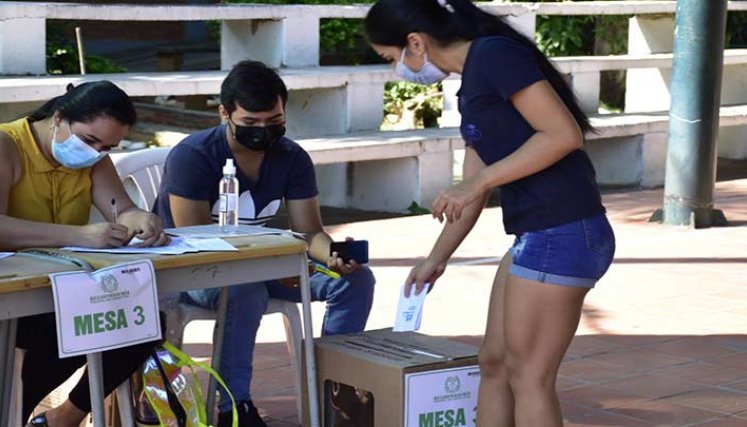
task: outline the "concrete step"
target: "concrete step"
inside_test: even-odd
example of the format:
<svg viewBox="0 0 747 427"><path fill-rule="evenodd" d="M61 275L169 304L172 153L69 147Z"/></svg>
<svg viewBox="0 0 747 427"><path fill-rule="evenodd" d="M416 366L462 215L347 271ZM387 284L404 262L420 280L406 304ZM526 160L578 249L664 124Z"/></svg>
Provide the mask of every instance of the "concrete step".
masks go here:
<svg viewBox="0 0 747 427"><path fill-rule="evenodd" d="M672 68L673 57L673 53L656 53L654 54L638 54L618 55L596 56L579 56L559 57L551 58L552 61L561 72L566 74L621 70L647 68L653 68L668 69ZM726 49L724 52L724 65L726 66L747 64L747 49Z"/></svg>
<svg viewBox="0 0 747 427"><path fill-rule="evenodd" d="M415 156L425 152L437 152L463 148L464 144L458 129L453 127L395 131L366 131L307 138L297 138L296 141L309 151L316 164L323 164L356 161L377 160ZM587 141L601 141L617 138L668 132L669 112L653 112L651 113L628 113L595 115L590 117L592 126L596 129L596 133L586 134ZM720 127L729 127L747 125L747 105L721 106ZM172 144L187 136L187 132L172 132L168 143Z"/></svg>
<svg viewBox="0 0 747 427"><path fill-rule="evenodd" d="M227 71L185 71L183 72L157 72L56 76L29 76L0 78L0 103L9 103L47 100L64 92L64 88L70 83L77 85L88 81L110 80L132 96L191 95L209 95L219 93L221 84L227 75ZM284 69L278 70L289 90L340 88L353 83L384 83L388 81L399 80L390 65L364 65L360 66L332 66Z"/></svg>
<svg viewBox="0 0 747 427"><path fill-rule="evenodd" d="M3 6L4 14L10 17L86 20L135 21L189 21L222 20L278 19L303 15L311 15L322 18L364 18L370 5L262 5L180 5L160 4L138 5L124 4L36 3L7 1ZM492 14L521 16L527 13L536 13L540 15L621 15L674 14L676 5L671 1L628 1L615 1L612 5L605 2L581 2L565 4L545 3L524 3L514 4L490 3L480 6ZM733 1L728 4L729 11L747 11L747 3Z"/></svg>
<svg viewBox="0 0 747 427"><path fill-rule="evenodd" d="M59 94L68 83L78 84L89 81L110 80L119 86L131 96L192 95L207 95L219 93L221 84L228 71L213 71L137 72L126 73L53 76L25 76L0 78L0 103L11 102L43 101ZM357 65L355 66L331 66L296 68L281 68L280 73L290 90L336 88L351 83L380 83L400 80L390 65ZM652 55L624 55L601 57L565 57L553 58L553 62L564 73L577 73L636 68L671 68L672 54L654 54ZM732 49L725 51L725 65L747 64L747 49Z"/></svg>
<svg viewBox="0 0 747 427"><path fill-rule="evenodd" d="M412 202L426 207L439 191L453 182L459 151L465 146L457 127L394 131L367 131L308 138L296 138L297 142L306 149L316 166L317 178L322 197L322 203L328 206L403 213ZM599 185L611 187L655 187L663 184L666 159L668 113L602 115L591 118L598 133L588 135L585 149L595 166ZM722 107L722 126L747 125L747 106ZM170 139L172 145L184 138L186 133L171 132Z"/></svg>
<svg viewBox="0 0 747 427"><path fill-rule="evenodd" d="M304 138L296 140L310 155L315 164L330 164L337 163L395 159L419 156L428 153L450 152L464 147L464 142L457 128L430 128L402 131L357 132L344 135L331 135L327 137Z"/></svg>
<svg viewBox="0 0 747 427"><path fill-rule="evenodd" d="M639 113L625 113L592 115L590 119L593 126L597 129L598 133L586 135L587 140L593 140L660 132L668 132L669 111L661 112ZM720 127L729 127L747 125L747 105L734 105L732 106L722 106L720 110Z"/></svg>

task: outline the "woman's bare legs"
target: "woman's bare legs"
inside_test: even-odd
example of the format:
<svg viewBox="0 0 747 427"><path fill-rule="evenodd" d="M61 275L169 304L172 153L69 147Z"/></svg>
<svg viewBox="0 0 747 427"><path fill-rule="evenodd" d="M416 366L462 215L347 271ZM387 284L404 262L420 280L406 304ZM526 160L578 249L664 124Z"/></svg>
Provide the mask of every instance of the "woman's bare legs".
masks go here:
<svg viewBox="0 0 747 427"><path fill-rule="evenodd" d="M479 354L481 377L478 401L477 425L481 427L536 426L562 426L562 417L555 387L558 369L577 328L587 288L552 285L520 278L507 274L512 262L511 255L505 254L495 278L491 296L486 332Z"/></svg>
<svg viewBox="0 0 747 427"><path fill-rule="evenodd" d="M494 280L489 307L487 323L484 339L479 352L479 360L481 376L478 398L477 426L485 426L508 427L514 425L514 398L509 384L505 363L504 308L506 281L512 260L510 255L506 253L501 262Z"/></svg>
<svg viewBox="0 0 747 427"><path fill-rule="evenodd" d="M509 382L514 398L514 414L516 426L531 426L562 427L563 422L555 385L560 364L575 334L579 321L584 298L588 292L588 288L555 285L509 276L506 282L504 329L506 348L505 360Z"/></svg>

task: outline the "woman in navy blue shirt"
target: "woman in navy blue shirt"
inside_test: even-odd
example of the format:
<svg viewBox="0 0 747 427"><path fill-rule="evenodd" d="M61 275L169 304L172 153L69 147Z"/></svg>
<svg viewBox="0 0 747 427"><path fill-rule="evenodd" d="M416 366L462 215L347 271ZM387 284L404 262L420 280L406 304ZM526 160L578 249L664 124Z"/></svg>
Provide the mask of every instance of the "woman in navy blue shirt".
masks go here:
<svg viewBox="0 0 747 427"><path fill-rule="evenodd" d="M486 331L480 354L481 379L477 416L478 426L563 426L555 385L558 368L578 326L585 295L604 274L612 261L615 246L614 234L606 218L590 160L582 149L585 133L593 129L561 76L534 44L497 17L480 10L468 0L380 0L370 9L364 24L369 41L380 56L396 64L397 73L408 80L423 84L434 84L454 72L462 75L462 85L458 94L462 136L467 143L463 181L442 192L432 204L432 214L440 221L448 221L427 258L414 267L407 279L407 291L422 292L427 282L433 284L444 272L448 260L476 222L492 189L500 188L505 232L516 235L515 243L501 261L493 286Z"/></svg>

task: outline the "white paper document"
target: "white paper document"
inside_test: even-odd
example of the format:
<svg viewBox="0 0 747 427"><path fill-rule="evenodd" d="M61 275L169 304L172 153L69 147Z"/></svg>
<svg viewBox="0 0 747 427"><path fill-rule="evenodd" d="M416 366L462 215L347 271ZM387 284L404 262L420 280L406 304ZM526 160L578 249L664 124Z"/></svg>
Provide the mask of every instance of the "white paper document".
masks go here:
<svg viewBox="0 0 747 427"><path fill-rule="evenodd" d="M15 252L0 252L0 259L6 258L11 256L15 255Z"/></svg>
<svg viewBox="0 0 747 427"><path fill-rule="evenodd" d="M172 236L195 238L209 238L236 237L254 235L261 235L284 234L289 232L279 229L263 227L259 226L241 225L232 230L226 231L222 230L222 227L216 224L209 224L207 225L202 225L165 229L166 233Z"/></svg>
<svg viewBox="0 0 747 427"><path fill-rule="evenodd" d="M424 288L417 296L415 293L415 287L413 286L410 296L406 297L404 292L406 287L404 285L401 291L394 324L393 331L398 332L415 331L419 330L422 316L423 306L431 284L426 283Z"/></svg>
<svg viewBox="0 0 747 427"><path fill-rule="evenodd" d="M61 249L77 252L89 252L106 253L129 254L157 254L176 255L195 252L206 251L236 251L239 249L219 238L196 238L172 237L168 245L157 247L141 247L135 246L141 241L135 238L128 246L117 248L106 248L66 247Z"/></svg>

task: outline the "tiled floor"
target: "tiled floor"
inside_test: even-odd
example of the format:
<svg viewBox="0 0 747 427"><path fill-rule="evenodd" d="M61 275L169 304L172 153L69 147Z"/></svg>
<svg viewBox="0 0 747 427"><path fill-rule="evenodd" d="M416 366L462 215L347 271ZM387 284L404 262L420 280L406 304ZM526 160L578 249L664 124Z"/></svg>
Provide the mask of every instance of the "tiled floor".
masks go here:
<svg viewBox="0 0 747 427"><path fill-rule="evenodd" d="M615 262L607 275L588 296L581 324L561 370L558 385L567 426L747 426L747 230L747 179L718 183L716 207L724 211L732 226L698 231L649 223L646 218L661 204L662 190L621 192L604 196L619 241ZM488 294L499 258L512 241L502 233L499 208L491 208L486 211L427 300L421 332L479 344L484 327ZM350 223L328 227L335 237L351 236L370 239L371 263L378 280L376 297L368 328L373 329L391 326L398 290L414 260L426 254L441 227L427 215ZM254 399L273 427L297 424L292 370L286 353L281 318L270 315L263 320L255 364ZM187 331L188 349L207 355L211 324L195 322ZM314 310L315 329L319 328L324 305L316 304Z"/></svg>

